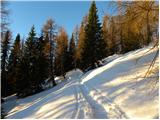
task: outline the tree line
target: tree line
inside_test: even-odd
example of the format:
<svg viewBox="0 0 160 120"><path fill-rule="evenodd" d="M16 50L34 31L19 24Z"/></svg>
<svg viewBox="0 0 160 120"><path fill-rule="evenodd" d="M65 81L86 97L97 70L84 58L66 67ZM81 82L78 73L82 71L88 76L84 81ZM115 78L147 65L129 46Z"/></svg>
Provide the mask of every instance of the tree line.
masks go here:
<svg viewBox="0 0 160 120"><path fill-rule="evenodd" d="M52 82L54 87L56 84L54 77L62 75L65 79L65 75L67 71L78 68L85 71L101 66L100 61L104 58L111 55L116 54L123 54L130 51L143 47L145 45L147 45L153 41L153 35L157 35L158 27L158 12L157 3L154 1L137 2L133 1L134 2L116 2L116 6L120 11L117 15L113 16L105 15L101 24L98 17L96 3L92 2L89 12L83 19L79 27L77 25L73 32L70 40L67 33L63 27L58 27L53 19L48 19L42 28L41 35L39 36L36 35L35 27L33 25L30 31L26 40L22 40L22 39L19 33L15 39L13 44L11 46L11 33L8 29L3 32L1 50L1 64L2 96L6 96L15 93L20 97L24 97L41 91L43 90L42 85L47 78Z"/></svg>

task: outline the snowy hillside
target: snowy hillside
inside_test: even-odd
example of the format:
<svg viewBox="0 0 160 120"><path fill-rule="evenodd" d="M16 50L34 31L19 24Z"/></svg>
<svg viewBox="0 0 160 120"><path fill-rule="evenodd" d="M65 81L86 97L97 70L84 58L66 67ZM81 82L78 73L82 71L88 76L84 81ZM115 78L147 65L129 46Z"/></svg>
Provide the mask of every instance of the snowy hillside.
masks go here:
<svg viewBox="0 0 160 120"><path fill-rule="evenodd" d="M22 99L16 100L16 97L12 97L7 100L4 105L4 109L8 112L7 118L15 119L28 118L40 118L44 119L49 118L97 118L152 118L158 118L158 109L159 99L158 92L159 88L158 84L151 84L155 81L151 77L147 79L143 77L149 66L151 61L155 55L156 49L149 50L152 46L130 52L124 55L115 55L111 57L104 59L105 65L98 68L90 71L84 74L78 69L68 72L66 76L68 79L63 81L55 87L35 95ZM158 57L156 61L156 66L160 66L159 65Z"/></svg>

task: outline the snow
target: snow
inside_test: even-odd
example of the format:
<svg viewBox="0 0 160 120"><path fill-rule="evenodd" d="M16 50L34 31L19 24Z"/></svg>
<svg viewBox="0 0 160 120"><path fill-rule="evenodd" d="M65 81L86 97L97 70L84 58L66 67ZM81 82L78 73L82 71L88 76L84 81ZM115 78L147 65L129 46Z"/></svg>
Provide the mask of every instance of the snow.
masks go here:
<svg viewBox="0 0 160 120"><path fill-rule="evenodd" d="M158 90L159 88L158 83L151 85L154 81L152 77L158 74L154 74L149 78L145 78L143 77L147 70L151 61L156 53L156 49L149 50L153 46L149 46L135 51L132 51L123 55L116 55L110 56L102 61L104 66L91 70L84 74L78 69L70 71L66 75L66 80L62 80L61 77L56 77L56 81L60 81L58 85L48 90L42 92L35 95L31 96L21 99L16 99L16 97L9 97L3 105L8 114L5 118L12 119L19 119L23 118L28 119L36 118L46 119L59 118L63 119L70 118L68 119L97 118L101 118L105 119L110 118L110 119L114 118L158 118L158 107L159 101ZM155 66L159 66L159 62L157 57L156 61Z"/></svg>
<svg viewBox="0 0 160 120"><path fill-rule="evenodd" d="M118 58L104 66L92 71L81 79L81 84L88 86L91 96L97 100L101 101L105 101L103 107L106 108L106 112L108 108L109 109L107 103L111 102L111 107L117 108L116 107L117 105L121 110L121 111L125 112L127 117L132 118L156 118L158 115L158 83L156 87L154 85L154 90L151 92L148 85L149 84L151 80L142 78L147 70L148 67L156 52L156 50L153 50L150 52L147 51L152 47L147 47L149 48L145 48L128 53ZM115 116L113 116L113 112L107 112L111 114L112 115L107 117L112 118L118 118ZM156 61L156 66L158 66L158 57ZM143 56L142 58L138 60L141 56Z"/></svg>
<svg viewBox="0 0 160 120"><path fill-rule="evenodd" d="M115 54L114 55L108 56L108 57L103 59L102 61L103 65L104 65L116 59L121 56L123 55Z"/></svg>
<svg viewBox="0 0 160 120"><path fill-rule="evenodd" d="M41 84L43 90L51 88L53 86L53 82L49 79L51 78L49 78L45 80L43 84Z"/></svg>

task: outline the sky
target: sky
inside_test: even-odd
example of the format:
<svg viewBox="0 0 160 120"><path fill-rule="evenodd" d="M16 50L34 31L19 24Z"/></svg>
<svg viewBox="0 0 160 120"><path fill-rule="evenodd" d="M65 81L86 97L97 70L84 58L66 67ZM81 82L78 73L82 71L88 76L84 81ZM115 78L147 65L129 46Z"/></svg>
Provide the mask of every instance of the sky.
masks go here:
<svg viewBox="0 0 160 120"><path fill-rule="evenodd" d="M84 16L88 13L91 3L91 1L43 1L24 1L26 2L18 1L9 1L8 6L7 6L10 11L9 18L11 22L10 23L10 28L13 34L13 39L19 32L21 36L22 37L26 38L32 26L34 25L36 30L37 36L39 36L42 27L45 23L48 18L53 18L58 26L63 26L67 32L70 37L76 25L80 25L81 22L83 17ZM101 22L104 15L107 14L113 14L115 10L109 9L109 1L96 1L96 6L97 4L99 18L100 22Z"/></svg>

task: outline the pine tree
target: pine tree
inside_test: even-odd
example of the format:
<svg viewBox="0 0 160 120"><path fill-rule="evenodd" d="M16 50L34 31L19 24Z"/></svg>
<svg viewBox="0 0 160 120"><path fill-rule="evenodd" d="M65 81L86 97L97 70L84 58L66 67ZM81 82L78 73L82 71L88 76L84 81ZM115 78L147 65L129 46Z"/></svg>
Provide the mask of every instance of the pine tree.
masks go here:
<svg viewBox="0 0 160 120"><path fill-rule="evenodd" d="M29 88L30 83L29 85L29 79L28 74L29 76L28 69L28 64L27 60L24 55L20 58L20 64L17 65L17 72L16 76L17 80L16 81L16 88L17 96L20 97L24 97L27 95L27 91Z"/></svg>
<svg viewBox="0 0 160 120"><path fill-rule="evenodd" d="M69 56L69 60L70 64L69 69L70 70L74 68L75 68L75 42L73 34L72 35L69 45L69 54L68 52Z"/></svg>
<svg viewBox="0 0 160 120"><path fill-rule="evenodd" d="M20 93L17 94L23 93L22 94L22 96L26 96L27 95L32 94L32 93L36 88L36 68L37 60L36 62L37 56L36 43L36 39L35 37L36 35L34 26L32 26L31 31L29 33L29 37L28 37L26 42L25 43L24 54L21 60L21 63L19 67L19 72L22 74L19 74L20 80L18 82L18 86L17 84Z"/></svg>
<svg viewBox="0 0 160 120"><path fill-rule="evenodd" d="M7 79L7 67L8 63L7 65L8 61L8 54L10 46L9 43L10 45L11 35L10 31L7 31L5 34L4 39L2 39L2 44L1 48L2 46L1 55L1 78L2 92L2 96L7 96L10 90L10 89Z"/></svg>
<svg viewBox="0 0 160 120"><path fill-rule="evenodd" d="M38 88L37 89L39 92L42 88L41 89L41 85L44 81L49 76L48 72L49 62L48 58L45 56L45 50L44 52L45 48L46 44L47 44L45 40L43 40L43 36L41 36L38 40L37 38L36 46L37 46L36 50L37 48L37 53L38 53L36 62L37 64L35 65L37 65L36 69L37 75L36 80L37 78L37 83L36 83Z"/></svg>
<svg viewBox="0 0 160 120"><path fill-rule="evenodd" d="M18 96L23 97L32 94L42 91L42 86L41 86L45 79L47 79L49 75L48 72L49 65L49 61L48 57L45 53L46 46L48 43L48 39L43 39L43 35L39 38L36 37L34 26L33 26L29 34L27 41L25 42L24 53L22 51L22 56L20 60L20 64L17 67L18 74L17 75L18 80L17 81L17 89Z"/></svg>
<svg viewBox="0 0 160 120"><path fill-rule="evenodd" d="M21 44L21 49L19 61L19 65L18 63L16 67L16 71L17 71L15 76L16 78L16 88L17 96L21 96L19 95L23 93L22 92L27 84L28 82L27 78L26 80L27 74L27 67L26 62L24 58L24 40L23 38L20 44Z"/></svg>
<svg viewBox="0 0 160 120"><path fill-rule="evenodd" d="M89 67L94 68L96 63L98 63L98 60L100 60L104 57L105 57L107 53L106 52L106 45L104 40L103 37L101 25L99 22L98 18L96 5L93 1L89 11L88 24L86 25L85 34L84 50L82 54L82 59L84 68L82 69L85 69Z"/></svg>
<svg viewBox="0 0 160 120"><path fill-rule="evenodd" d="M16 37L15 41L14 42L13 47L10 54L9 58L8 73L8 78L7 78L9 82L9 84L13 87L15 92L16 92L16 80L18 79L17 76L17 68L19 63L20 65L21 50L20 36L19 33Z"/></svg>

